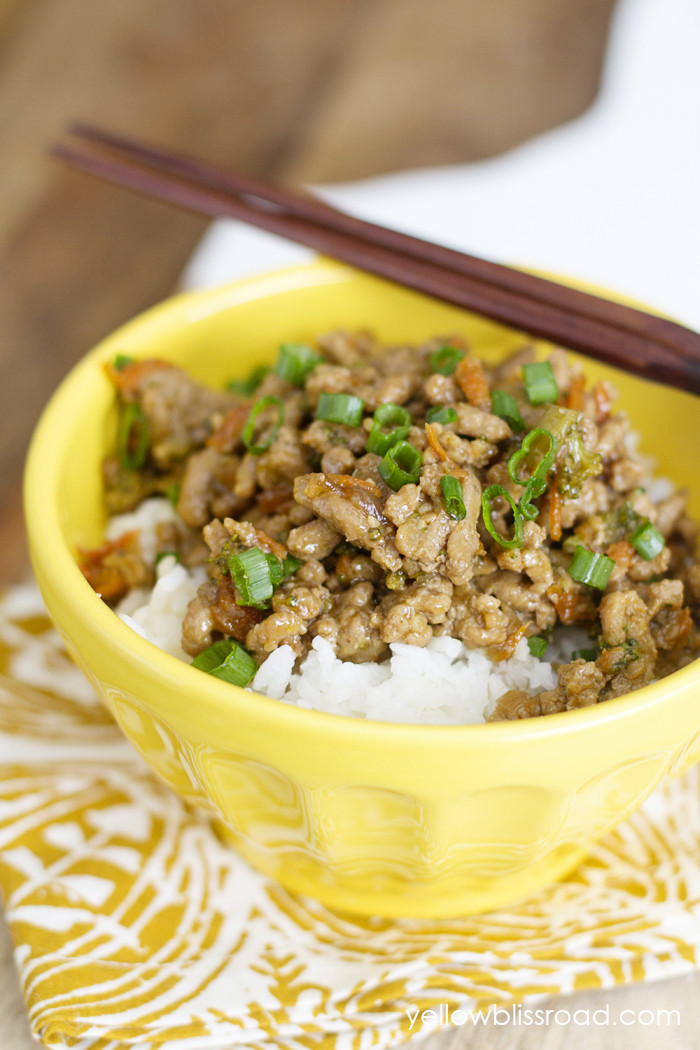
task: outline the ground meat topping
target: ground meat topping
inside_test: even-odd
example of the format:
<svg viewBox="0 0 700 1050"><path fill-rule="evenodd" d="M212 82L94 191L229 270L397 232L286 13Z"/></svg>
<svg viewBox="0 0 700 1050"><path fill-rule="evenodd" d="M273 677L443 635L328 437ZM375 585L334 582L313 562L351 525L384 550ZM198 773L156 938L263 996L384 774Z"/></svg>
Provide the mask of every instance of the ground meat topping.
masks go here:
<svg viewBox="0 0 700 1050"><path fill-rule="evenodd" d="M668 486L664 496L653 495L648 465L635 451L627 417L615 408L615 391L603 381L589 387L583 371L558 348L547 357L559 396L552 403L530 404L523 371L536 360L535 348L525 345L497 364L482 361L458 334L436 337L419 346L382 347L370 333L338 331L319 337L302 376L270 369L246 395L209 389L166 361L118 361L107 370L117 390L121 417L139 422L122 426L121 448L103 464L109 513L131 510L152 494L169 496L179 515L178 525L160 528L158 550L176 552L186 565L206 565L207 576L183 621L183 648L194 656L223 637L239 641L261 662L279 645L290 645L301 660L316 636L326 638L341 659L357 662L384 660L395 642L424 647L436 633L450 635L498 660L511 655L522 638L547 642L559 625L584 630L589 643L557 664L558 686L534 695L511 689L497 701L491 720L529 717L588 706L637 688L694 660L700 647L700 565L694 552L697 529L687 515L687 493ZM136 532L81 554L84 574L107 601L116 602L133 588L153 586L154 567L143 559ZM246 606L232 574L244 552L254 551L263 570L269 566L271 597ZM333 408L319 418L319 400L329 394ZM585 567L574 573L573 565L582 547ZM359 406L359 416L346 415L348 404Z"/></svg>

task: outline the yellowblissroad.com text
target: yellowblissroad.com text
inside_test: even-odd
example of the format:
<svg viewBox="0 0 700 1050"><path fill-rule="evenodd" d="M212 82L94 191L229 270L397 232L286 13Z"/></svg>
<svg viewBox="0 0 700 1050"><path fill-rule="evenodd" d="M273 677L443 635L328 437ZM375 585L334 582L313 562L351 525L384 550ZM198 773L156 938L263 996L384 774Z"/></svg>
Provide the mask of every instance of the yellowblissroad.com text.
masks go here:
<svg viewBox="0 0 700 1050"><path fill-rule="evenodd" d="M581 1027L642 1026L678 1027L681 1023L680 1011L671 1009L615 1010L608 1004L594 1010L589 1009L543 1008L527 1007L520 1004L510 1007L492 1006L486 1009L474 1010L453 1007L445 1002L429 1009L405 1008L412 1033L427 1027L450 1026L461 1027L467 1025L504 1027L508 1026L519 1027L577 1026Z"/></svg>

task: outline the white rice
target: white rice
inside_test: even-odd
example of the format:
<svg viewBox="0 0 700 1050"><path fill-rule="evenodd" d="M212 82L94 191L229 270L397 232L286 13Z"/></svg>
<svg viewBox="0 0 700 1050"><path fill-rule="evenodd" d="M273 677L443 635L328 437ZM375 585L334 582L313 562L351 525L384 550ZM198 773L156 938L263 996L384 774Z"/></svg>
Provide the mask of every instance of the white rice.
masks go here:
<svg viewBox="0 0 700 1050"><path fill-rule="evenodd" d="M300 671L294 672L294 651L287 645L273 651L258 671L251 685L251 690L299 707L363 718L393 722L446 724L471 724L483 722L503 693L514 687L532 692L553 688L558 681L551 662L531 656L525 639L521 640L511 658L494 664L481 650L467 650L459 640L446 636L433 638L426 648L392 643L390 658L382 663L355 664L337 659L329 642L319 636L313 640L312 647ZM168 556L158 563L156 583L152 590L132 591L116 610L124 621L142 636L173 656L189 661L181 646L181 627L188 605L206 577L204 570L190 571ZM152 499L143 503L136 514L116 517L109 523L112 536L137 527L141 529L141 541L147 550L156 550L156 526L159 521L172 520L161 499ZM585 636L572 644L586 644ZM572 642L567 642L566 652L570 654Z"/></svg>

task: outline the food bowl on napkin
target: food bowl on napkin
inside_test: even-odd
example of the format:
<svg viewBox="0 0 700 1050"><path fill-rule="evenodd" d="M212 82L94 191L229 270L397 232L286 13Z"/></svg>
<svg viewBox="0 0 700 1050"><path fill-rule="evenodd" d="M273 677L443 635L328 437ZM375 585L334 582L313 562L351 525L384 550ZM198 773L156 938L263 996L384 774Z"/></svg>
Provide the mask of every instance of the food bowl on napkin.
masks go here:
<svg viewBox="0 0 700 1050"><path fill-rule="evenodd" d="M75 368L53 397L37 428L26 469L25 504L32 560L44 600L68 646L130 741L155 771L182 797L211 811L223 833L252 864L288 887L341 909L390 916L446 916L488 910L521 899L574 868L590 844L637 808L666 773L682 771L700 756L698 661L635 693L583 709L540 718L467 726L391 724L308 711L251 693L193 669L135 634L93 591L78 567L75 551L99 545L105 526L101 465L116 436L116 405L104 366L119 356L161 358L186 367L196 378L215 387L271 358L282 341L302 342L332 328L371 329L384 341L419 341L440 332L461 331L488 361L520 346L523 337L496 324L339 265L321 262L169 300L108 337ZM587 376L611 378L647 452L657 457L660 471L692 490L696 463L696 401L690 396L586 361ZM691 513L700 518L697 487L690 501Z"/></svg>

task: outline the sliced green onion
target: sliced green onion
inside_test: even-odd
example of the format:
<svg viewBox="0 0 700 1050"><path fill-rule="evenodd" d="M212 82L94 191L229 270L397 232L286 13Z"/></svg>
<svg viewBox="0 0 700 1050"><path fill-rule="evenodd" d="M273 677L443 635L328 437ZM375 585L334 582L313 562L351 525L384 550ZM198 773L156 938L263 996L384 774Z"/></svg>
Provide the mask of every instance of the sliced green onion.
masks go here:
<svg viewBox="0 0 700 1050"><path fill-rule="evenodd" d="M324 392L320 394L316 411L316 419L357 427L361 423L364 411L364 400L354 395L342 393L328 393Z"/></svg>
<svg viewBox="0 0 700 1050"><path fill-rule="evenodd" d="M135 359L129 355L117 354L113 360L112 365L115 371L121 372L129 365L133 363Z"/></svg>
<svg viewBox="0 0 700 1050"><path fill-rule="evenodd" d="M532 500L537 498L543 494L547 486L546 479L537 475L533 475L528 481L523 494L518 505L522 516L527 520L535 520L539 513L539 509L533 504Z"/></svg>
<svg viewBox="0 0 700 1050"><path fill-rule="evenodd" d="M180 498L181 486L177 481L168 486L165 492L165 496L174 508L176 509Z"/></svg>
<svg viewBox="0 0 700 1050"><path fill-rule="evenodd" d="M282 564L282 578L285 579L294 574L303 564L302 560L287 553Z"/></svg>
<svg viewBox="0 0 700 1050"><path fill-rule="evenodd" d="M576 550L567 571L571 578L578 582L583 583L600 590L605 589L615 565L614 561L604 554L596 553L579 544Z"/></svg>
<svg viewBox="0 0 700 1050"><path fill-rule="evenodd" d="M372 427L368 436L366 448L368 452L383 455L396 443L405 439L409 432L411 424L411 417L409 412L401 406L389 402L378 406L374 414Z"/></svg>
<svg viewBox="0 0 700 1050"><path fill-rule="evenodd" d="M325 359L308 345L287 343L280 346L278 358L275 367L276 374L281 378L297 386L303 386L308 375Z"/></svg>
<svg viewBox="0 0 700 1050"><path fill-rule="evenodd" d="M190 665L215 677L242 687L248 685L257 672L257 664L253 656L241 645L233 639L225 639L214 643L195 658Z"/></svg>
<svg viewBox="0 0 700 1050"><path fill-rule="evenodd" d="M491 395L492 399L492 413L505 421L514 432L520 432L525 428L526 424L522 417L517 401L509 394L505 391L501 390L494 390Z"/></svg>
<svg viewBox="0 0 700 1050"><path fill-rule="evenodd" d="M453 407L435 406L426 411L426 423L439 423L443 425L447 425L456 422L458 418L457 410Z"/></svg>
<svg viewBox="0 0 700 1050"><path fill-rule="evenodd" d="M548 642L544 637L538 636L533 636L528 639L528 647L531 654L532 655L538 658L542 658L547 648Z"/></svg>
<svg viewBox="0 0 700 1050"><path fill-rule="evenodd" d="M246 378L230 380L226 385L227 390L245 397L251 397L258 388L263 380L270 370L268 366L264 365L260 365L253 369Z"/></svg>
<svg viewBox="0 0 700 1050"><path fill-rule="evenodd" d="M462 486L458 479L451 475L443 475L440 480L440 484L445 502L445 508L448 515L456 520L463 520L466 515L466 510L464 502Z"/></svg>
<svg viewBox="0 0 700 1050"><path fill-rule="evenodd" d="M571 655L571 661L578 659L583 659L587 661L593 661L597 659L598 651L596 647L584 648L574 650Z"/></svg>
<svg viewBox="0 0 700 1050"><path fill-rule="evenodd" d="M510 493L501 484L495 484L487 487L482 494L482 513L485 526L492 537L503 547L507 549L522 548L524 540L524 529L523 518ZM494 524L492 518L492 502L498 498L504 498L510 506L513 516L513 536L509 539L501 535Z"/></svg>
<svg viewBox="0 0 700 1050"><path fill-rule="evenodd" d="M140 406L135 403L129 403L124 406L119 419L117 442L118 457L122 467L127 470L136 471L142 468L147 458L150 441L150 430L147 419Z"/></svg>
<svg viewBox="0 0 700 1050"><path fill-rule="evenodd" d="M248 451L254 455L259 455L269 449L275 438L284 418L284 405L280 399L271 395L259 399L252 408L242 434L242 440ZM259 415L267 409L273 406L277 406L277 419L263 442L255 443L254 439L257 420Z"/></svg>
<svg viewBox="0 0 700 1050"><path fill-rule="evenodd" d="M556 457L558 445L554 437L548 430L538 427L529 432L523 439L520 449L512 454L508 462L508 469L510 477L517 485L527 485L528 481L536 477L545 478L552 466ZM521 477L518 471L521 464L532 455L536 458L528 478ZM540 452L535 446L544 439L548 446L544 453Z"/></svg>
<svg viewBox="0 0 700 1050"><path fill-rule="evenodd" d="M279 559L274 558L274 564L270 561L273 557L254 547L232 555L229 560L229 568L232 579L240 595L240 600L237 604L263 609L267 608L275 588L282 580L282 567Z"/></svg>
<svg viewBox="0 0 700 1050"><path fill-rule="evenodd" d="M526 394L530 404L535 405L550 402L555 402L559 396L559 390L550 361L522 365L522 371Z"/></svg>
<svg viewBox="0 0 700 1050"><path fill-rule="evenodd" d="M181 561L178 551L170 549L172 550L162 550L156 553L154 565L157 567L165 558L174 558L179 565Z"/></svg>
<svg viewBox="0 0 700 1050"><path fill-rule="evenodd" d="M379 464L378 469L380 475L387 485L395 491L399 490L404 484L417 483L420 476L422 461L422 453L407 441L400 441L388 450Z"/></svg>
<svg viewBox="0 0 700 1050"><path fill-rule="evenodd" d="M665 545L665 541L664 537L658 529L647 519L632 532L629 537L629 541L638 553L646 560L651 560L659 554Z"/></svg>
<svg viewBox="0 0 700 1050"><path fill-rule="evenodd" d="M445 345L432 353L429 358L429 364L432 372L448 376L453 374L458 364L465 356L464 352L455 347L449 345Z"/></svg>

